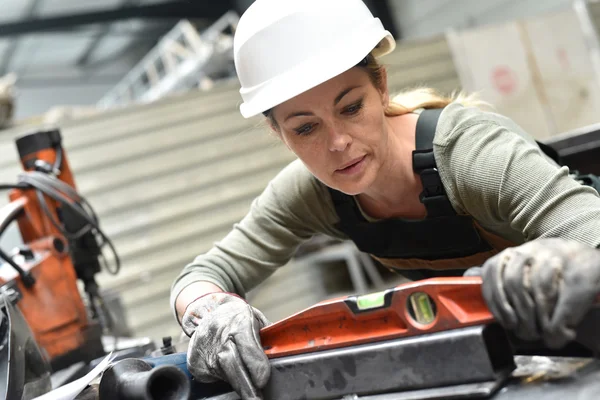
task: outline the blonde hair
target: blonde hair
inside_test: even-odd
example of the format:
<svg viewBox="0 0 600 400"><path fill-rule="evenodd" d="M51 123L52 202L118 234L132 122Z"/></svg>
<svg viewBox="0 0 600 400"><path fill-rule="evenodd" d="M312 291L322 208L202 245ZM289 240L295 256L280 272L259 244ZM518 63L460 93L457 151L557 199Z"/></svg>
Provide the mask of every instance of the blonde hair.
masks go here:
<svg viewBox="0 0 600 400"><path fill-rule="evenodd" d="M442 108L454 102L461 104L466 107L493 108L490 104L480 99L478 93L467 93L463 91L455 91L447 96L435 89L430 87L416 87L414 88L406 89L390 97L390 101L385 110L385 115L389 117L400 116L414 111L420 109L429 109ZM385 66L379 63L373 55L369 54L357 67L367 69L370 79L376 88L381 88L383 84L383 79L385 71ZM270 110L263 113L267 118L272 127L279 128L274 116Z"/></svg>
<svg viewBox="0 0 600 400"><path fill-rule="evenodd" d="M456 102L468 107L493 108L490 104L480 99L477 93L467 93L463 91L454 91L448 96L444 95L434 88L428 87L417 87L406 89L394 95L390 95L390 101L385 111L385 115L390 117L403 115L419 109L429 109L442 108L451 103ZM385 67L377 61L375 57L369 55L366 59L367 62L365 67L373 84L379 88L382 86L383 75L385 71Z"/></svg>

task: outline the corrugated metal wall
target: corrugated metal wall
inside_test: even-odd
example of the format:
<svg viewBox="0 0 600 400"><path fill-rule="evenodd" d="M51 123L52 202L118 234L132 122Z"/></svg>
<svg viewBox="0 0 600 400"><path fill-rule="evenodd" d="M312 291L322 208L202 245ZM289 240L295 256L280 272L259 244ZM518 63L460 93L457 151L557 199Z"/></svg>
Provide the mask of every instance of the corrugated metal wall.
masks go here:
<svg viewBox="0 0 600 400"><path fill-rule="evenodd" d="M256 119L244 120L237 111L240 100L236 84L227 84L208 92L197 92L147 105L135 106L67 123L62 126L64 143L80 192L87 198L98 213L102 227L115 244L124 264L118 276L102 275L99 280L102 287L118 291L126 308L129 324L135 334L156 338L180 332L171 314L168 302L170 285L183 266L223 237L246 213L251 202L275 174L295 157ZM395 53L386 58L391 90L424 84L449 92L458 88L459 83L445 38L438 38L401 45ZM269 307L277 303L278 309L270 314L279 316L298 310L329 294L325 282L321 284L322 271L305 268L301 271L290 265L274 275L261 288L261 295L254 298L269 317ZM13 138L27 129L0 132L0 150L4 157L0 163L0 182L13 182L19 170ZM287 294L292 280L298 293L294 302Z"/></svg>

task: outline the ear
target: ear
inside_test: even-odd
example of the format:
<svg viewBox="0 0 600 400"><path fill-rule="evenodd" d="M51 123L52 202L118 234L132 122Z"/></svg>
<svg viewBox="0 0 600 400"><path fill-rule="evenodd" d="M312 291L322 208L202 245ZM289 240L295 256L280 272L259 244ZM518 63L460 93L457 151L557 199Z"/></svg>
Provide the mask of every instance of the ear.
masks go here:
<svg viewBox="0 0 600 400"><path fill-rule="evenodd" d="M388 83L387 75L387 71L385 67L381 67L381 84L378 90L380 93L382 99L382 103L385 109L388 107L390 101Z"/></svg>
<svg viewBox="0 0 600 400"><path fill-rule="evenodd" d="M274 121L273 122L271 118L266 117L265 119L269 128L272 132L275 135L284 143L287 148L291 151L291 149L284 137L280 131L279 128Z"/></svg>
<svg viewBox="0 0 600 400"><path fill-rule="evenodd" d="M276 125L271 119L272 118L265 117L266 122L270 129L273 133L279 136L280 134L278 129Z"/></svg>

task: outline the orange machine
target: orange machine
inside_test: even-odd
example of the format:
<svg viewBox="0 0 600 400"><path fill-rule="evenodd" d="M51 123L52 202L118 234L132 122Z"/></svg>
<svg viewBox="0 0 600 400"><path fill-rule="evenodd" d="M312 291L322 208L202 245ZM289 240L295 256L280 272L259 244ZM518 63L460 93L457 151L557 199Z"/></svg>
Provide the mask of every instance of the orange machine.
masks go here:
<svg viewBox="0 0 600 400"><path fill-rule="evenodd" d="M61 144L61 136L59 130L37 132L17 139L16 144L24 171L19 177L19 182L9 194L11 202L0 210L0 233L4 232L10 222L16 220L24 244L13 254L0 253L5 262L0 271L0 285L6 288L12 288L18 295L17 305L31 329L37 342L46 354L52 366L56 370L78 361L93 359L104 354L101 336L106 314L102 312L101 301L94 275L100 271L101 244L109 242L99 228L95 217L82 197L78 195L67 158ZM78 278L82 281L89 298L89 310L84 303L77 285Z"/></svg>

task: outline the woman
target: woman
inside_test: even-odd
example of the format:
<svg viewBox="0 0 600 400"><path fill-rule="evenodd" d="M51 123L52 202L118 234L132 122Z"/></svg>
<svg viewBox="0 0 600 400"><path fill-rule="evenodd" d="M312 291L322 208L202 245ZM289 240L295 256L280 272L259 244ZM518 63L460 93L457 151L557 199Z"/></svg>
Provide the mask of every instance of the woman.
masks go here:
<svg viewBox="0 0 600 400"><path fill-rule="evenodd" d="M479 265L502 250L536 238L559 237L577 242L584 251L600 245L600 199L593 189L581 185L543 154L532 138L510 119L480 109L471 97L445 98L429 90L411 91L391 99L387 90L386 72L376 59L394 50L394 40L360 0L306 0L302 1L256 0L241 18L235 36L235 60L244 102L240 109L245 118L263 113L273 131L298 158L273 179L263 193L253 203L248 215L218 244L185 268L172 287L172 304L185 332L192 337L188 358L190 370L199 380L226 379L245 398L257 398L269 375L269 367L259 342L258 329L268 323L262 314L240 298L290 259L298 245L317 233L350 240L391 268L415 268L441 272ZM516 325L525 314L506 305L504 288L491 285L488 292L504 301L494 311ZM532 265L528 257L508 263L519 272ZM422 109L439 109L442 113L421 121ZM489 267L484 273L493 275L500 267ZM506 268L507 257L494 263ZM545 260L562 256L548 253Z"/></svg>

